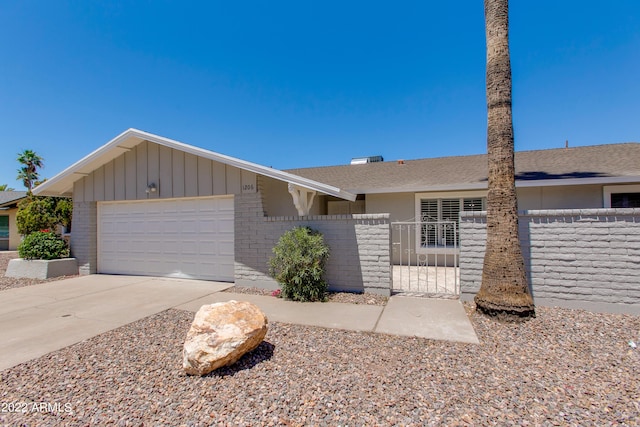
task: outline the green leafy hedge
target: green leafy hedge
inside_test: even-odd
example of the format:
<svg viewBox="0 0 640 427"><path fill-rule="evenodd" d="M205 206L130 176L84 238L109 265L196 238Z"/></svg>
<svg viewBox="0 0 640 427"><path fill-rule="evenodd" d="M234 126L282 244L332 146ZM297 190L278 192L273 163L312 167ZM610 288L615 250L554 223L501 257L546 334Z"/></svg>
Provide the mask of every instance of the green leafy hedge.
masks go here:
<svg viewBox="0 0 640 427"><path fill-rule="evenodd" d="M21 235L28 235L34 232L45 229L54 229L59 224L69 228L71 224L73 205L71 199L63 198L40 196L30 196L19 202L16 220L18 231Z"/></svg>
<svg viewBox="0 0 640 427"><path fill-rule="evenodd" d="M43 230L28 234L23 240L18 247L19 256L24 259L31 260L36 259L47 260L65 258L69 256L69 249L67 243L59 236L53 232L48 230Z"/></svg>
<svg viewBox="0 0 640 427"><path fill-rule="evenodd" d="M324 279L325 263L329 256L329 248L324 241L322 234L307 227L297 227L284 233L280 238L277 244L273 249L274 256L269 260L270 274L276 279L282 290L282 297L297 301L325 301L328 285Z"/></svg>

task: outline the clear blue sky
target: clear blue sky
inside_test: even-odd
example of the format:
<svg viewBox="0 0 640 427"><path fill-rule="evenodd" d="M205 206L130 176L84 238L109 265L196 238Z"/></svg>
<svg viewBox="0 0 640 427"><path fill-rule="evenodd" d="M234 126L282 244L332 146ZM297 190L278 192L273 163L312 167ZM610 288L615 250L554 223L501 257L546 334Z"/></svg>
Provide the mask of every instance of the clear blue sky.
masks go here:
<svg viewBox="0 0 640 427"><path fill-rule="evenodd" d="M0 35L3 59L0 68L0 182L24 189L16 180L17 152L32 148L46 160L41 177L51 177L131 126L225 154L281 169L346 163L355 156L382 155L388 160L482 153L486 151L485 53L483 4L481 0L444 1L165 1L3 0L0 9ZM640 0L616 0L608 3L588 0L511 1L511 42L516 150L562 147L567 138L571 146L640 141Z"/></svg>

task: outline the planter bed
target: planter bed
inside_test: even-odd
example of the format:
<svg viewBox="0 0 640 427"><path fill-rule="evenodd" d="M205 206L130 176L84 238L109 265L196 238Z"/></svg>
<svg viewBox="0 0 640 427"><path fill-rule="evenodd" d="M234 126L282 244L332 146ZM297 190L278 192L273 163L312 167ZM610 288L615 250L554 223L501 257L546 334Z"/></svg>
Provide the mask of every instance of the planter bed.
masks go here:
<svg viewBox="0 0 640 427"><path fill-rule="evenodd" d="M74 258L69 258L49 260L27 260L20 258L16 258L9 261L5 274L5 277L19 278L46 279L55 277L77 275L78 271L77 260Z"/></svg>

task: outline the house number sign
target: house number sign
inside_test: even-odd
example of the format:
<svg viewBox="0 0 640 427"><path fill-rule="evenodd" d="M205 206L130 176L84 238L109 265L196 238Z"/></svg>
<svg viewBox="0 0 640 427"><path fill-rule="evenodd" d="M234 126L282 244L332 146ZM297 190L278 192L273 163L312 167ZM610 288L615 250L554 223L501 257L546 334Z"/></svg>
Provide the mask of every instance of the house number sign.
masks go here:
<svg viewBox="0 0 640 427"><path fill-rule="evenodd" d="M253 174L243 173L242 178L241 189L242 193L255 193L257 190L256 180L256 176Z"/></svg>

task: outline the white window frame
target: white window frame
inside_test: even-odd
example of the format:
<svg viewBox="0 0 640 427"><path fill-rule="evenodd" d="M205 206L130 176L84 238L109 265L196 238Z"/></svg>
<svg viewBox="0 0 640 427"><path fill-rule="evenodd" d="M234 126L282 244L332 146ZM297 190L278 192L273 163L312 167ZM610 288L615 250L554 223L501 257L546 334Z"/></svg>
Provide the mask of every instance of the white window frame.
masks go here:
<svg viewBox="0 0 640 427"><path fill-rule="evenodd" d="M611 186L603 186L603 208L611 208L611 195L621 193L640 193L640 185L615 185Z"/></svg>
<svg viewBox="0 0 640 427"><path fill-rule="evenodd" d="M470 191L448 192L437 192L415 193L415 215L416 221L420 222L422 218L421 207L421 200L439 200L438 205L438 211L439 221L442 213L440 208L441 204L440 200L445 199L460 199L461 207L463 206L463 199L474 198L484 198L486 204L487 192L486 190L483 191ZM426 247L422 247L420 243L421 239L421 232L420 227L416 227L416 235L415 240L417 253L430 254L435 253L444 254L442 253L453 254L459 252L459 248Z"/></svg>

